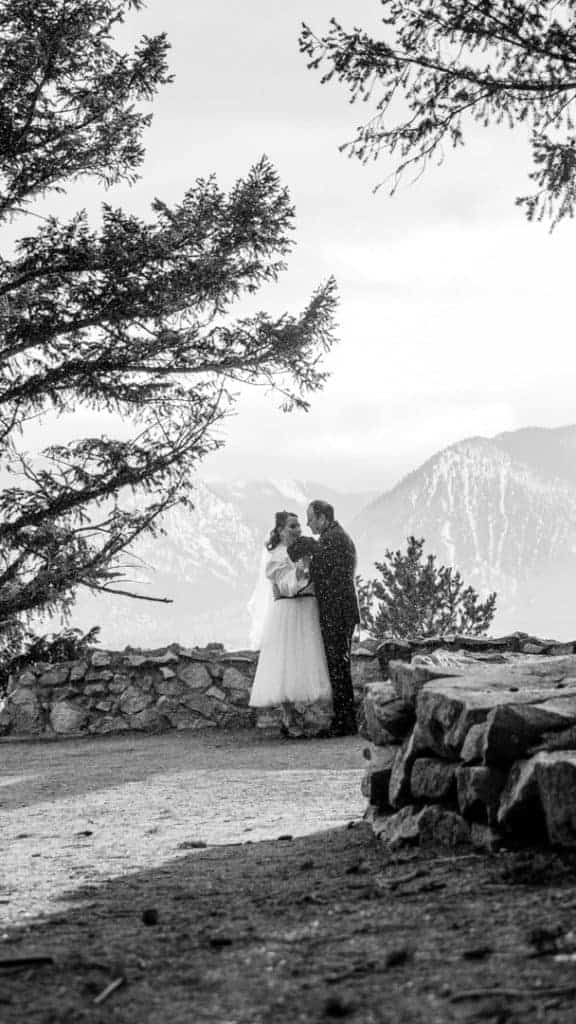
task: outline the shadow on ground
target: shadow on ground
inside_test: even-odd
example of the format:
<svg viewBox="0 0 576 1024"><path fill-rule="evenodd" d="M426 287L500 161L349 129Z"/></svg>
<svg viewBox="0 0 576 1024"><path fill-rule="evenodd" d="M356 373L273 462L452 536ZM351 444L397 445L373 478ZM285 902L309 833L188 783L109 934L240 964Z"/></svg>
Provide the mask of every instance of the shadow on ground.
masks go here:
<svg viewBox="0 0 576 1024"><path fill-rule="evenodd" d="M144 871L62 895L75 906L4 933L1 951L3 958L49 953L54 964L5 968L1 972L0 1017L5 1024L57 1024L84 1022L127 1024L290 1024L343 1018L363 1024L448 1024L458 1021L565 1024L572 1020L576 977L574 962L556 959L558 944L538 945L536 932L562 935L571 931L576 899L574 866L555 854L506 853L490 857L467 853L458 857L412 851L393 856L383 850L364 822L299 839L200 849L151 871ZM118 977L124 980L102 1003L94 1002Z"/></svg>

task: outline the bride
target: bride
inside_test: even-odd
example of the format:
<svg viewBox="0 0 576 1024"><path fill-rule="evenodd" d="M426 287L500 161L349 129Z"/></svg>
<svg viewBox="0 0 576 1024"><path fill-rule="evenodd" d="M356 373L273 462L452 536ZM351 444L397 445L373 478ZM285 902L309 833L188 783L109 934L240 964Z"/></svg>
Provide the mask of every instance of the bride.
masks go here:
<svg viewBox="0 0 576 1024"><path fill-rule="evenodd" d="M312 704L326 705L326 714L330 713L331 687L319 620L317 602L309 579L306 558L294 564L288 556L287 548L302 535L298 517L284 510L275 515L275 523L266 546L265 558L260 580L251 603L253 626L251 640L260 653L249 704L253 707L283 706L285 729L294 733L294 720Z"/></svg>

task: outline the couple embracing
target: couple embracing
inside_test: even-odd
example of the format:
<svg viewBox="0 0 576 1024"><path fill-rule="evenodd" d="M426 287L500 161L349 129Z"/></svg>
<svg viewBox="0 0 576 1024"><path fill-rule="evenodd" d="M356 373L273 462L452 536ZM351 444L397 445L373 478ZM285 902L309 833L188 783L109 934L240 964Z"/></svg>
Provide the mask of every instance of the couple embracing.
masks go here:
<svg viewBox="0 0 576 1024"><path fill-rule="evenodd" d="M286 715L290 716L290 708L314 704L325 705L332 715L331 725L322 735L341 736L355 734L357 730L351 674L351 645L354 629L359 620L358 602L354 582L357 555L353 542L334 517L334 509L329 503L318 500L309 504L306 521L314 537L303 536L297 515L284 511L276 514L274 527L268 540L260 581L251 604L253 623L252 642L261 650L250 700L251 707L282 706Z"/></svg>

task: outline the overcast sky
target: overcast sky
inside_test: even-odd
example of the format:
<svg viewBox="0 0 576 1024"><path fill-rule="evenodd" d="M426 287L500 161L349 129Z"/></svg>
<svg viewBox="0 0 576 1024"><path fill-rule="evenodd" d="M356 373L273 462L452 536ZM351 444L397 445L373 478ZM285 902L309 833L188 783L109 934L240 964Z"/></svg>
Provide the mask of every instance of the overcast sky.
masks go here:
<svg viewBox="0 0 576 1024"><path fill-rule="evenodd" d="M105 194L84 182L50 207L65 215L81 205L94 212L102 198L145 215L154 196L176 203L196 177L214 172L226 188L266 152L290 191L297 213L297 245L277 286L261 293L261 306L273 312L298 310L319 283L334 273L340 288L339 343L327 361L332 377L308 414L281 414L273 398L256 391L246 391L226 429L227 447L205 463L203 476L307 478L346 489L386 488L440 448L470 435L486 435L530 425L553 426L574 422L573 254L576 225L565 222L550 236L547 226L529 225L514 205L514 197L530 190L527 138L503 129L472 130L465 150L447 152L445 162L391 198L384 188L374 196L373 187L388 176L392 166L383 159L367 168L337 152L368 111L367 105L349 106L345 91L336 84L322 86L298 51L299 22L305 20L321 33L332 14L350 27L357 22L378 32L379 0L292 0L284 5L262 0L197 3L178 0L150 0L144 13L132 15L120 38L127 45L139 35L166 31L172 44L171 64L176 80L154 102L154 124L145 137L147 156L140 183Z"/></svg>

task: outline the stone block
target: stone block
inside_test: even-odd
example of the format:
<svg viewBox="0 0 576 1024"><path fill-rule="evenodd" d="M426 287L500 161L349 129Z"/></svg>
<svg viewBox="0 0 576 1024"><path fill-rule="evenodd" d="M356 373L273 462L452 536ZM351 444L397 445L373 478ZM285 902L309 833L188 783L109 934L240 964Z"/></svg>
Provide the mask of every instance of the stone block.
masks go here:
<svg viewBox="0 0 576 1024"><path fill-rule="evenodd" d="M216 685L212 685L206 692L206 697L213 698L219 701L225 701L227 696L225 692Z"/></svg>
<svg viewBox="0 0 576 1024"><path fill-rule="evenodd" d="M483 759L485 763L505 767L524 757L531 746L535 744L544 732L563 728L570 720L570 714L565 715L554 709L552 700L550 703L532 704L503 704L493 709L487 716L483 747ZM572 697L568 703L576 721L576 698Z"/></svg>
<svg viewBox="0 0 576 1024"><path fill-rule="evenodd" d="M542 751L576 750L576 725L556 732L545 733L538 739L537 743L530 749L529 754L533 754Z"/></svg>
<svg viewBox="0 0 576 1024"><path fill-rule="evenodd" d="M389 678L398 699L409 702L415 705L419 694L422 690L426 683L434 679L445 677L447 673L432 667L411 664L403 661L391 661L388 668Z"/></svg>
<svg viewBox="0 0 576 1024"><path fill-rule="evenodd" d="M551 845L576 850L576 751L541 753L536 758L535 772L541 805L544 816L548 839Z"/></svg>
<svg viewBox="0 0 576 1024"><path fill-rule="evenodd" d="M460 765L456 771L458 805L461 813L465 818L478 821L492 825L496 823L500 796L506 782L506 774L498 769L490 766L468 766Z"/></svg>
<svg viewBox="0 0 576 1024"><path fill-rule="evenodd" d="M90 683L84 686L83 691L84 696L90 698L99 696L107 692L107 688L108 689L104 683L97 682L95 683Z"/></svg>
<svg viewBox="0 0 576 1024"><path fill-rule="evenodd" d="M150 664L160 667L164 666L177 665L179 660L177 654L171 650L166 650L163 654L149 657L148 660Z"/></svg>
<svg viewBox="0 0 576 1024"><path fill-rule="evenodd" d="M112 659L109 653L105 651L97 651L92 654L91 660L91 664L93 668L103 668L108 667L111 663Z"/></svg>
<svg viewBox="0 0 576 1024"><path fill-rule="evenodd" d="M123 674L115 673L112 680L108 685L108 690L112 693L121 693L130 685L130 676Z"/></svg>
<svg viewBox="0 0 576 1024"><path fill-rule="evenodd" d="M76 734L82 731L87 722L88 717L87 710L76 703L72 703L68 701L63 701L55 704L50 711L49 719L52 730L57 734L65 735Z"/></svg>
<svg viewBox="0 0 576 1024"><path fill-rule="evenodd" d="M59 686L67 682L69 677L70 668L68 663L60 663L52 666L46 671L41 674L38 681L39 685L43 687L52 687Z"/></svg>
<svg viewBox="0 0 576 1024"><path fill-rule="evenodd" d="M137 714L142 711L151 704L151 699L148 693L144 693L135 686L131 684L121 695L119 701L119 708L123 715L128 716L132 716Z"/></svg>
<svg viewBox="0 0 576 1024"><path fill-rule="evenodd" d="M70 668L70 675L69 677L71 682L76 682L82 680L85 676L88 669L88 664L84 661L75 661Z"/></svg>
<svg viewBox="0 0 576 1024"><path fill-rule="evenodd" d="M147 707L141 711L131 715L127 718L129 729L154 733L164 731L169 727L169 721L162 713L161 709L157 707Z"/></svg>
<svg viewBox="0 0 576 1024"><path fill-rule="evenodd" d="M413 764L417 757L428 752L419 727L417 723L411 734L394 755L389 788L389 798L391 806L397 809L411 802L411 795L410 778Z"/></svg>
<svg viewBox="0 0 576 1024"><path fill-rule="evenodd" d="M211 683L211 678L209 672L203 664L191 661L186 664L177 666L177 676L185 685L188 689L195 690L203 690L208 688Z"/></svg>
<svg viewBox="0 0 576 1024"><path fill-rule="evenodd" d="M539 754L528 759L518 761L512 766L500 798L497 816L497 822L506 832L537 841L545 840L546 834L545 824L536 773L538 759L546 755Z"/></svg>
<svg viewBox="0 0 576 1024"><path fill-rule="evenodd" d="M461 749L460 758L463 764L479 764L483 761L484 741L486 727L486 723L480 723L471 727L467 734Z"/></svg>
<svg viewBox="0 0 576 1024"><path fill-rule="evenodd" d="M207 718L212 718L220 702L209 697L205 694L197 693L184 693L180 698L180 706L192 712L196 715L201 715Z"/></svg>
<svg viewBox="0 0 576 1024"><path fill-rule="evenodd" d="M361 735L376 745L385 746L395 742L393 735L386 728L383 723L386 713L387 706L391 703L397 701L396 694L393 686L388 682L379 681L367 685L363 696L361 722Z"/></svg>
<svg viewBox="0 0 576 1024"><path fill-rule="evenodd" d="M4 709L9 719L10 727L5 730L17 734L25 735L30 734L40 734L43 730L43 724L44 718L40 701L36 692L28 688L13 691Z"/></svg>
<svg viewBox="0 0 576 1024"><path fill-rule="evenodd" d="M493 708L508 704L540 704L558 696L557 684L564 684L563 697L576 697L576 685L570 681L574 672L574 658L542 658L531 661L523 659L512 664L486 667L482 672L428 683L421 692L417 702L417 718L427 735L431 749L440 756L457 759L471 726L485 722Z"/></svg>
<svg viewBox="0 0 576 1024"><path fill-rule="evenodd" d="M410 778L410 788L412 797L415 802L428 802L437 803L448 802L456 798L456 764L434 758L426 758L420 757L415 760L412 767Z"/></svg>

